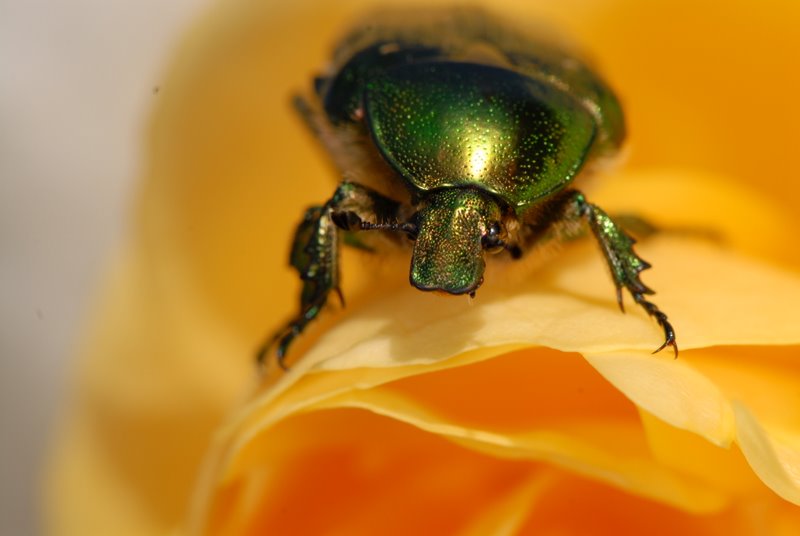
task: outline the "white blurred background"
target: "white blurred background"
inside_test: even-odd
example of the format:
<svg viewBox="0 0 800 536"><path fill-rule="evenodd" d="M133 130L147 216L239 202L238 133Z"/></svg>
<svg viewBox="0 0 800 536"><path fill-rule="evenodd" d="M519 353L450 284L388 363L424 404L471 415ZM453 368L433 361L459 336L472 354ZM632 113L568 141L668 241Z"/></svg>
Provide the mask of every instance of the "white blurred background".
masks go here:
<svg viewBox="0 0 800 536"><path fill-rule="evenodd" d="M0 535L23 535L39 533L41 465L68 381L68 373L84 317L113 248L123 232L141 161L142 135L158 81L181 34L211 0L71 0L0 0Z"/></svg>

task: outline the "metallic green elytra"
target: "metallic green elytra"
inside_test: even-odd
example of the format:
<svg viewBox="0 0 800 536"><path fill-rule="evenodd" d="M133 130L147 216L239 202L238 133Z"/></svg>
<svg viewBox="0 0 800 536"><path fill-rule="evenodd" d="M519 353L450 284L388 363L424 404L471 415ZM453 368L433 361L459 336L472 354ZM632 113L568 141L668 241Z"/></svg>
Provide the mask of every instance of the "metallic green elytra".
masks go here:
<svg viewBox="0 0 800 536"><path fill-rule="evenodd" d="M545 83L504 68L448 61L397 66L376 77L377 81L367 86L364 96L364 107L376 145L386 160L410 183L410 187L425 191L454 187L471 187L492 192L512 207L526 207L559 189L576 175L592 147L598 127L591 113L574 97Z"/></svg>
<svg viewBox="0 0 800 536"><path fill-rule="evenodd" d="M373 15L341 40L326 71L315 79L313 95L294 97L296 109L345 177L328 202L308 209L296 232L289 261L303 281L299 313L272 337L259 353L260 362L273 348L281 367L290 344L323 309L331 292L340 294L338 252L342 241L361 246L375 232L398 237L397 245L411 244L410 284L421 290L473 295L484 280L485 255L505 252L514 260L547 240L573 238L588 228L601 247L612 274L621 308L623 287L661 325L666 339L657 351L671 345L677 355L674 330L663 312L644 296L654 293L640 281L639 273L650 266L633 251L634 240L605 213L570 186L574 179L618 152L625 136L623 113L614 92L575 53L550 38L526 34L478 9L450 9L437 11L389 12Z"/></svg>

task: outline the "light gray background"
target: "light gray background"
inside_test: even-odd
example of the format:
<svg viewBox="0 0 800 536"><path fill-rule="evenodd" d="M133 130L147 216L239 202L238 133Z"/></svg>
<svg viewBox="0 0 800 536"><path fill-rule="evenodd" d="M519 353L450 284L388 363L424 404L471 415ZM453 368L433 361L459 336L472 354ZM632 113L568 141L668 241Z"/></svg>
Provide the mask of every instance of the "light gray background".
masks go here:
<svg viewBox="0 0 800 536"><path fill-rule="evenodd" d="M122 235L135 180L141 164L142 133L153 97L152 93L182 32L211 0L0 0L0 535L38 534L40 527L38 509L42 459L65 387L65 381L85 312L112 249Z"/></svg>

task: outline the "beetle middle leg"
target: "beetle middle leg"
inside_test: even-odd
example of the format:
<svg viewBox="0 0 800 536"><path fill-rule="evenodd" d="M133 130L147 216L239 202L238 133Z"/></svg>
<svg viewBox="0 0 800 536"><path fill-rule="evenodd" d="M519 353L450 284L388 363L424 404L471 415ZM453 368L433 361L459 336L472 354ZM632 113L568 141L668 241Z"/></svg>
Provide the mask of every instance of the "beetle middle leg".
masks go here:
<svg viewBox="0 0 800 536"><path fill-rule="evenodd" d="M369 188L352 182L343 182L337 189L331 199L322 206L313 206L307 209L295 232L290 255L290 263L298 272L302 281L302 290L300 296L300 306L298 314L274 334L260 350L257 355L258 362L262 364L273 347L280 367L286 368L284 362L287 350L291 343L319 314L326 303L331 292L336 292L344 304L340 288L339 260L340 238L341 231L374 230L402 231L413 235L413 224L398 222L399 203Z"/></svg>
<svg viewBox="0 0 800 536"><path fill-rule="evenodd" d="M612 218L596 205L589 203L581 192L574 190L567 190L548 202L543 212L537 215L537 221L528 226L529 241L536 241L549 233L555 232L569 238L580 233L580 223L586 223L600 246L611 272L612 278L615 284L618 304L624 313L622 289L627 289L633 298L650 316L654 317L664 331L665 341L654 353L661 351L668 346L672 346L676 357L678 352L674 330L665 313L645 297L655 293L640 280L640 273L651 266L634 252L633 247L635 240L624 231Z"/></svg>

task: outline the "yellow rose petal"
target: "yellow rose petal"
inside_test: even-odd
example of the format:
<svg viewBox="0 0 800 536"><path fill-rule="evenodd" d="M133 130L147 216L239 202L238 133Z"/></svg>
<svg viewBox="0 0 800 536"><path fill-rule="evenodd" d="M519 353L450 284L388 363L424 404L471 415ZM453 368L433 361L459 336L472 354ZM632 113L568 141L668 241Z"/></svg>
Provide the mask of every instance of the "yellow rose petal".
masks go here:
<svg viewBox="0 0 800 536"><path fill-rule="evenodd" d="M530 517L520 530L520 534L592 534L603 535L642 534L664 536L673 536L679 534L725 536L739 535L743 536L762 535L789 536L795 534L800 520L800 511L795 507L778 499L771 501L758 497L732 505L727 509L718 513L700 516L675 510L661 504L619 491L602 487L599 483L558 472L555 481L531 509Z"/></svg>
<svg viewBox="0 0 800 536"><path fill-rule="evenodd" d="M317 532L335 526L349 533L369 533L372 522L391 527L390 532L470 527L482 509L499 507L495 498L508 495L513 503L514 493L526 494L524 479L533 487L526 492L535 493L536 467L501 461L509 455L518 461L541 455L530 438L510 438L459 427L409 405L407 401L388 398L378 392L361 392L355 398L348 396L329 401L336 409L322 409L284 420L248 446L255 450L235 480L224 482L211 503L201 510L208 516L196 528L196 533L227 534L277 532L288 530ZM743 507L754 495L749 491L726 507L718 499L702 518L688 517L643 499L639 488L635 495L594 491L586 497L596 505L581 504L581 512L608 503L603 529L662 519L665 527L728 527L727 533L752 534L755 527L782 526L798 519L798 512L782 509L778 500L760 498L760 514L751 518ZM660 493L670 490L677 497L688 489L687 504L693 512L704 504L702 492L709 483L676 469L666 481L657 475L670 475L657 465L638 466L638 459L615 455L615 465L624 462L632 471L612 486L625 488L620 483L647 482ZM559 518L552 504L566 491L576 502L582 491L597 487L572 477L563 477L564 483L545 480L546 492L530 505L520 504L540 528L551 523L582 526L579 519ZM439 433L466 448L491 455L477 458L455 446L425 438ZM554 443L565 456L581 451L568 443ZM621 504L640 504L623 517ZM432 501L441 510L431 511L431 492L444 494ZM412 424L411 428L390 424L397 419ZM602 475L613 479L624 476L613 470ZM383 416L376 416L346 408L358 407ZM442 515L448 516L449 525L439 525ZM453 500L459 500L461 508L453 511ZM263 499L248 499L252 490ZM628 444L623 433L618 443ZM315 512L310 518L299 512Z"/></svg>
<svg viewBox="0 0 800 536"><path fill-rule="evenodd" d="M71 424L77 447L60 449L63 480L53 501L68 530L93 517L99 531L163 532L181 517L197 459L218 421L248 386L251 355L260 337L289 314L296 298L296 276L283 266L288 237L304 205L325 200L334 184L286 102L287 94L304 85L346 16L341 8L309 4L309 9L284 11L269 3L235 2L220 4L191 37L161 91L136 233L97 321L84 364L85 390ZM627 315L619 314L598 251L589 243L570 247L540 271L516 270L517 283L502 287L503 269L490 274L474 308L461 301L414 296L414 290L372 294L384 302L359 306L358 292L346 286L352 310L342 315L327 314L294 349L298 357L330 321L339 325L217 436L221 445L232 439L242 450L267 430L283 441L267 442L262 471L249 471L244 488L223 488L209 507L216 533L261 532L257 514L271 515L271 497L287 493L295 499L285 517L284 533L315 521L305 508L306 487L328 483L319 475L350 477L340 463L361 455L378 467L374 486L336 514L329 499L311 505L338 516L341 526L366 530L377 521L414 524L397 505L418 507L443 534L470 525L481 506L514 494L536 478L513 463L476 453L405 424L354 409L301 412L345 394L351 384L363 389L431 370L467 365L523 345L552 345L563 350L624 353L659 365L636 372L651 379L671 359L647 354L660 342L660 329L630 302ZM678 189L623 187L613 196L619 208L653 214L659 225L721 223L732 247L794 263L797 225L762 203L726 194L718 183L749 181L791 210L799 183L793 170L798 81L783 52L797 49L798 8L794 2L769 2L755 10L744 4L719 5L680 0L660 3L580 3L580 10L542 6L583 39L623 98L631 122L632 166L680 165L728 173L714 186L698 173L674 181ZM712 347L721 344L797 344L797 277L710 246L666 236L640 244L638 251L655 266L643 278L660 293L654 298L675 323L682 349ZM764 497L702 520L549 467L557 475L522 530L602 530L677 533L795 533L800 519ZM796 425L775 416L784 388L776 398L760 404L744 392L747 411L736 411L737 439L758 475L783 497L795 497ZM713 401L731 394L731 376L686 352L681 357L714 385L676 365L666 383L689 387L701 398L687 417L659 407L669 418L691 423L719 441L727 437L725 410L714 419ZM374 462L383 445L374 438L437 455L425 460L392 459L398 466ZM359 286L378 268L358 269L363 257L349 255L343 271L346 285ZM337 437L338 455L312 450L318 437ZM600 180L596 199L605 204ZM358 489L358 479L340 482ZM208 485L219 484L211 470ZM446 518L463 520L458 528ZM672 179L663 171L661 185Z"/></svg>
<svg viewBox="0 0 800 536"><path fill-rule="evenodd" d="M774 433L770 435L747 408L744 404L736 402L734 406L737 428L737 439L748 461L762 480L779 495L788 501L800 506L800 435L797 430L779 435Z"/></svg>
<svg viewBox="0 0 800 536"><path fill-rule="evenodd" d="M660 228L659 232L674 236L699 237L706 236L724 246L764 259L775 259L795 268L800 268L800 248L790 246L796 242L800 219L790 206L778 204L763 191L744 184L729 177L691 169L658 168L654 169L625 170L604 175L586 192L590 199L611 214L635 214Z"/></svg>
<svg viewBox="0 0 800 536"><path fill-rule="evenodd" d="M733 412L723 394L713 382L695 370L682 358L677 361L664 361L647 356L616 353L604 354L589 354L585 357L606 378L638 406L676 427L692 431L701 435L717 445L728 446L735 436Z"/></svg>
<svg viewBox="0 0 800 536"><path fill-rule="evenodd" d="M285 406L280 403L281 397L266 406L252 405L250 410L259 414L240 419L242 429L229 429L218 452L216 476L207 481L206 493L226 495L225 489L238 489L262 473L265 460L275 463L284 455L275 453L298 451L294 440L281 434L282 422L295 421L293 415L322 411L329 408L360 408L409 424L422 431L442 436L466 448L500 459L544 461L689 511L719 511L729 500L726 489L702 484L696 476L685 481L682 471L667 471L652 459L640 437L638 420L631 406L619 403L620 394L610 388L595 374L592 380L568 362L583 363L581 358L540 350L513 353L493 360L394 381L379 388L355 381L347 388L306 400L304 405ZM474 398L487 406L487 413L481 423L480 411L456 407L460 396L461 400ZM557 386L567 384L578 390L569 398L557 397ZM338 371L311 375L311 381L330 375L348 377L348 372ZM318 445L327 442L324 430L317 428L312 432ZM528 393L514 385L514 381L531 384ZM509 391L493 389L504 378ZM586 408L576 404L581 392L585 398ZM550 398L535 398L540 395L552 387ZM499 417L492 422L489 412Z"/></svg>
<svg viewBox="0 0 800 536"><path fill-rule="evenodd" d="M787 500L800 505L800 442L797 431L800 420L800 367L794 361L800 349L742 347L730 349L722 348L684 352L681 363L670 364L637 356L611 355L590 355L586 358L607 378L639 407L677 428L693 432L719 445L727 446L735 439L755 472L770 487ZM698 473L714 474L707 463L701 467L694 465L699 460L673 460L683 466L695 466ZM661 457L681 456L675 446L682 443L673 437L667 442L672 453ZM756 418L748 404L752 406L760 417ZM648 429L658 428L653 421Z"/></svg>
<svg viewBox="0 0 800 536"><path fill-rule="evenodd" d="M615 304L613 286L594 244L581 244L563 253L540 271L529 272L524 279L518 271L513 274L514 284L504 284L498 270L489 276L477 299L481 306L471 306L466 298L441 298L405 288L383 296L380 301L353 312L323 336L303 359L305 366L329 370L430 363L479 348L527 344L594 354L624 350L651 351L659 346L664 337L659 327L628 299L627 314L621 314ZM794 304L800 303L800 276L768 266L708 243L668 237L660 237L640 244L638 251L657 267L645 273L645 280L660 292L653 299L668 314L676 329L679 347L685 349L728 344L800 344L800 318ZM653 359L667 358L665 352Z"/></svg>
<svg viewBox="0 0 800 536"><path fill-rule="evenodd" d="M539 498L550 489L555 479L553 470L541 470L517 488L506 494L501 495L491 504L485 506L460 534L464 536L483 536L488 534L500 536L513 536L520 533L521 527L530 514L530 510Z"/></svg>
<svg viewBox="0 0 800 536"><path fill-rule="evenodd" d="M695 432L676 427L640 408L641 421L649 449L654 458L660 463L684 474L692 476L709 487L726 491L730 497L745 498L767 494L772 495L764 484L754 472L738 446L734 444L726 448L721 448Z"/></svg>
<svg viewBox="0 0 800 536"><path fill-rule="evenodd" d="M474 314L475 308L430 308L414 306L419 293L400 291L386 305L357 311L337 328L324 336L308 358L300 363L300 370L291 372L252 407L273 408L270 419L247 417L243 418L245 429L237 433L236 447L227 455L230 462L237 450L253 443L259 433L295 411L304 411L347 394L347 385L363 388L439 365L444 358L470 349L460 338L437 335L458 332L459 325L475 326L476 330L468 334L467 341L477 348L462 363L483 359L512 346L531 342L531 327L524 325L520 317L530 310L559 310L559 302L564 318L554 318L569 325L581 311L580 300L565 293L546 295L544 304L534 302L542 299L543 292L502 296L496 301L504 307L491 310L485 325L469 320L464 324L462 315ZM712 383L688 366L685 360L662 359L640 351L626 359L611 355L591 355L590 360L625 393L644 408L679 427L695 431L719 444L727 444L733 437L732 418L726 400ZM694 331L711 337L707 344L727 339L770 343L776 339L792 340L798 330L779 302L784 299L791 301L785 290L796 291L797 283L791 275L725 252L708 244L674 241L693 251L692 259L699 259L710 275L723 274L712 280L724 288L730 281L749 280L755 272L762 284L757 291L732 293L714 290L707 275L702 287L683 292L684 304L710 304L704 293L746 303L745 309L762 309L758 324L734 319L721 325L711 322ZM553 279L569 278L590 268L579 263L589 252L576 247L569 262ZM565 344L587 344L576 336L585 337L589 329L575 330L552 328ZM426 360L395 358L393 351L405 347L425 347ZM584 325L608 331L610 324L625 318L612 309L613 322L583 318ZM676 273L682 266L678 263L670 273L679 282L698 277L698 271L689 269L686 274ZM510 327L522 333L505 339L505 346L488 346L488 340L504 343L502 333ZM307 375L300 381L302 371L315 367L328 373ZM335 355L330 362L312 359L314 353ZM583 313L603 316L609 312L595 306ZM337 373L338 380L319 390L326 382L325 375ZM376 373L367 367L394 368L392 373ZM736 306L715 304L720 314ZM526 306L514 307L514 299L530 300ZM330 340L339 346L339 351L324 347ZM303 395L303 385L320 383ZM486 342L480 340L481 329L488 330ZM661 239L661 247L668 250L669 239ZM392 329L401 331L392 340ZM296 402L286 405L291 394ZM451 361L446 366L455 366L459 360ZM615 332L620 341L626 337ZM360 314L366 320L359 324ZM492 308L492 301L483 308ZM421 333L425 338L414 340Z"/></svg>
<svg viewBox="0 0 800 536"><path fill-rule="evenodd" d="M451 476L431 474L428 459L436 449L446 448L447 453L436 454L437 464L446 467L454 460L475 460L457 470L461 473L486 470L501 474L506 463L513 463L514 473L524 476L526 468L521 462L545 461L657 500L694 512L718 511L726 502L725 493L698 485L695 479L684 480L680 473L668 471L642 457L605 452L596 446L574 441L562 433L544 430L537 433L505 435L464 427L439 419L404 400L373 390L332 399L306 416L317 415L311 423L305 418L290 418L251 440L235 475L218 482L222 489L212 488L207 503L197 510L211 516L203 533L230 533L231 527L211 529L226 503L225 494L234 493L237 512L224 514L225 519L237 519L263 516L264 503L254 504L241 495L249 488L251 479L259 480L263 498L272 496L270 521L260 528L276 530L274 523L281 517L280 511L299 501L304 507L315 511L320 523L331 523L329 508L353 508L353 500L366 501L359 506L365 509L380 508L365 498L355 499L366 493L384 495L388 490L373 483L369 485L370 492L354 487L353 474L333 470L330 465L315 466L315 458L345 452L350 456L407 457L414 460L413 470L425 471L424 485L431 486ZM373 418L365 420L349 412L343 421L329 411L321 411L326 407L367 409L387 420L404 422L422 431L413 432L404 428L386 427ZM412 489L402 489L402 499L396 499L395 508L420 509L413 497L419 492ZM411 439L419 434L438 436L451 440L456 445L435 447L426 440ZM610 428L618 440L617 445L627 449L630 429ZM288 470L299 489L294 492L287 490L283 472ZM385 475L395 491L404 486L404 479ZM351 523L360 523L371 516L360 512ZM480 460L464 454L464 450L480 453ZM381 473L374 468L367 472L374 479ZM459 495L448 489L447 501ZM296 529L301 531L305 521L297 520ZM330 507L324 507L320 501L330 501ZM431 518L424 521L427 527Z"/></svg>
<svg viewBox="0 0 800 536"><path fill-rule="evenodd" d="M357 407L410 424L424 431L447 438L465 447L500 458L542 461L641 495L664 502L688 511L698 512L717 511L725 502L725 494L713 489L699 487L696 481L683 481L680 474L665 472L659 465L651 463L644 452L636 452L638 423L602 422L559 422L558 430L544 429L513 433L500 433L479 428L472 424L465 426L442 418L406 399L379 389L355 392L328 401L319 407ZM605 438L601 441L592 441L599 433Z"/></svg>
<svg viewBox="0 0 800 536"><path fill-rule="evenodd" d="M737 347L715 347L691 352L687 359L691 366L714 382L729 400L742 402L765 426L781 429L794 429L800 422L800 346L739 346Z"/></svg>
<svg viewBox="0 0 800 536"><path fill-rule="evenodd" d="M420 432L412 426L358 409L341 408L302 414L282 421L273 429L266 441L258 441L260 455L247 472L215 489L214 501L198 511L202 514L194 534L325 533L334 528L348 534L370 534L379 526L395 534L424 531L452 533L472 519L486 501L517 487L535 467L527 462L499 460L462 448L432 434ZM260 489L262 499L259 503L244 500L253 486Z"/></svg>

